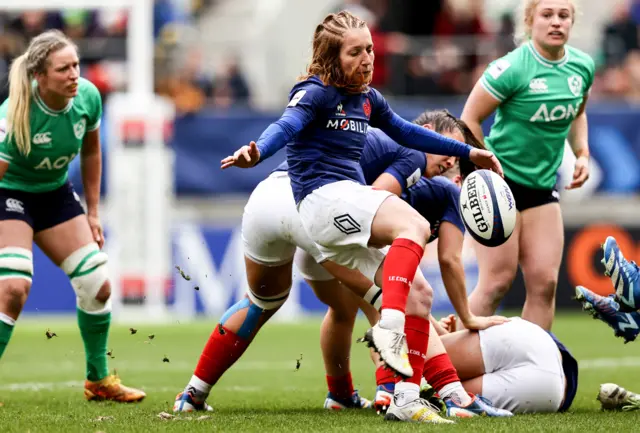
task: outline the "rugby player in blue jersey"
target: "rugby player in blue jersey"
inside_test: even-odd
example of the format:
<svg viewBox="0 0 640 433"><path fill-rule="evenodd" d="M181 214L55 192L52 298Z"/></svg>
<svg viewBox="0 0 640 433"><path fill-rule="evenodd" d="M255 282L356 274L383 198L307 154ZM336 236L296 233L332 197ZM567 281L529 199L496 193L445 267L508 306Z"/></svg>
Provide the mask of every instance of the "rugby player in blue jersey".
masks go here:
<svg viewBox="0 0 640 433"><path fill-rule="evenodd" d="M398 143L427 153L449 155L472 160L476 165L503 173L500 164L491 152L478 149L406 121L395 114L380 93L369 86L373 72L373 46L370 33L364 21L347 12L328 15L316 28L313 40L313 55L307 73L292 89L287 107L281 118L266 129L256 143L252 142L221 162L223 169L232 166L251 167L286 145L290 179L296 204L303 227L325 259L349 268L374 270L367 277L383 288L384 295L380 322L366 332L365 338L380 354L383 361L391 368L407 378L407 383L414 385L408 394L416 395L424 361L418 356L409 357L405 335L405 310L409 290L431 233L428 222L412 208L392 193L366 186L359 163L369 125L380 128ZM421 318L410 319L417 332L428 333L429 321ZM391 246L382 265L385 255L369 246Z"/></svg>
<svg viewBox="0 0 640 433"><path fill-rule="evenodd" d="M292 264L296 247L307 252L314 262L322 263L351 285L361 289L361 296L365 296L373 283L363 275L376 273L365 269L362 273L339 266L326 260L304 230L297 211L290 181L285 163L256 187L245 208L242 224L242 228L248 285L247 295L224 314L204 349L192 378L184 391L178 395L174 407L176 411L204 410L211 408L205 402L212 387L224 373L242 355L261 327L286 301L291 286ZM326 408L370 407L371 403L360 397L354 389L350 376L329 378L330 392L325 403ZM431 288L418 270L409 295L418 300L426 297L426 301L413 302L407 307L409 316L416 315L428 320ZM420 174L436 175L452 165L453 160L447 157L420 154L419 161ZM421 419L426 422L440 422L436 412L419 399L416 390L415 403L404 409L403 413L414 414L422 410ZM327 293L341 293L339 281L332 277L332 281L321 282ZM459 129L441 128L439 121L435 130L464 139ZM427 344L426 338L417 338L419 345ZM377 134L368 134L367 140L376 140ZM436 117L447 117L448 113L438 112ZM347 352L350 346L351 336L349 331L347 346ZM341 299L337 298L332 301L340 305ZM348 369L348 358L342 363Z"/></svg>

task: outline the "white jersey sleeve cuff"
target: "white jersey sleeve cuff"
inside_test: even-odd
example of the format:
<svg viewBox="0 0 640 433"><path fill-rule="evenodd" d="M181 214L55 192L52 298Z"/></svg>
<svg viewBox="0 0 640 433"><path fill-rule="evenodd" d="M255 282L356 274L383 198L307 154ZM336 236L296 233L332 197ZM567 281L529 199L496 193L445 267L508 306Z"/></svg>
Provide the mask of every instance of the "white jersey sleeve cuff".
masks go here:
<svg viewBox="0 0 640 433"><path fill-rule="evenodd" d="M97 130L100 126L101 122L101 119L99 119L96 123L88 127L87 129L89 132Z"/></svg>
<svg viewBox="0 0 640 433"><path fill-rule="evenodd" d="M493 87L491 85L485 77L483 76L480 81L480 83L485 90L492 96L496 99L501 102L504 101L505 97Z"/></svg>

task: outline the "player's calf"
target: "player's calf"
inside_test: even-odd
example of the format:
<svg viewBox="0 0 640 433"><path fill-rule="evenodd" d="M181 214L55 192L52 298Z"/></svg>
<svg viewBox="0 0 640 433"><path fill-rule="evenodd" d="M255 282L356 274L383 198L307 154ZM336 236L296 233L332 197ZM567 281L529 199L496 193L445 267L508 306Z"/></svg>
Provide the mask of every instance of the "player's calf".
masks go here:
<svg viewBox="0 0 640 433"><path fill-rule="evenodd" d="M16 320L19 315L26 300L31 286L33 270L32 252L28 249L13 247L0 248L0 358L1 358L7 346L12 334Z"/></svg>
<svg viewBox="0 0 640 433"><path fill-rule="evenodd" d="M210 336L201 355L193 375L182 394L178 394L172 410L177 411L208 410L205 402L213 386L220 378L242 355L263 324L285 303L290 291L290 286L286 291L274 296L263 296L250 290L245 297L227 310Z"/></svg>

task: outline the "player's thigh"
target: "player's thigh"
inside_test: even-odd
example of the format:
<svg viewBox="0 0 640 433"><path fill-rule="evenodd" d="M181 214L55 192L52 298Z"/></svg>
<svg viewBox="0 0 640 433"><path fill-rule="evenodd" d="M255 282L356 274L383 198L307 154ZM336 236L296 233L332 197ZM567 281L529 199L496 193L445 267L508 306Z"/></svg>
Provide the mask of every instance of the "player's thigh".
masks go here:
<svg viewBox="0 0 640 433"><path fill-rule="evenodd" d="M367 248L371 238L373 221L383 202L392 198L393 194L387 191L377 190L369 186L362 185L352 181L341 181L322 186L305 197L300 203L298 208L304 228L314 242L320 246L322 251L328 258L333 260L332 255L344 250L352 250L357 247Z"/></svg>
<svg viewBox="0 0 640 433"><path fill-rule="evenodd" d="M301 237L307 237L302 226L296 208L288 177L283 171L272 175L258 184L252 193L244 209L242 220L242 237L245 256L251 259L254 263L270 267L277 267L290 263L293 259L296 248L296 241Z"/></svg>
<svg viewBox="0 0 640 433"><path fill-rule="evenodd" d="M35 194L19 191L0 188L0 248L12 247L21 248L32 250L33 234L33 226L32 203L38 199Z"/></svg>
<svg viewBox="0 0 640 433"><path fill-rule="evenodd" d="M86 215L79 215L64 222L38 232L35 234L34 239L36 243L49 258L58 266L62 264L64 260L70 256L76 251L87 245L91 244L95 242Z"/></svg>
<svg viewBox="0 0 640 433"><path fill-rule="evenodd" d="M95 242L87 219L78 197L71 184L68 182L59 188L53 191L42 193L37 204L33 206L34 230L34 239L36 243L55 264L59 266L67 258L79 249Z"/></svg>
<svg viewBox="0 0 640 433"><path fill-rule="evenodd" d="M428 221L417 211L407 203L396 196L391 196L381 204L373 220L371 231L371 244L380 246L391 245L396 238L401 235L421 245L425 245L430 235L430 227Z"/></svg>
<svg viewBox="0 0 640 433"><path fill-rule="evenodd" d="M502 245L495 247L487 247L471 239L475 251L479 272L479 276L478 287L486 287L499 289L509 287L516 275L518 265L519 235L522 224L522 217L518 212L515 228L510 238Z"/></svg>
<svg viewBox="0 0 640 433"><path fill-rule="evenodd" d="M560 206L557 202L528 209L522 212L522 224L520 234L520 262L526 282L538 282L543 285L556 283L558 276L564 244L564 229ZM527 284L527 291L532 287L536 284Z"/></svg>
<svg viewBox="0 0 640 433"><path fill-rule="evenodd" d="M465 330L439 336L453 365L456 369L461 380L468 380L480 376L485 373L484 361L479 338L478 332Z"/></svg>

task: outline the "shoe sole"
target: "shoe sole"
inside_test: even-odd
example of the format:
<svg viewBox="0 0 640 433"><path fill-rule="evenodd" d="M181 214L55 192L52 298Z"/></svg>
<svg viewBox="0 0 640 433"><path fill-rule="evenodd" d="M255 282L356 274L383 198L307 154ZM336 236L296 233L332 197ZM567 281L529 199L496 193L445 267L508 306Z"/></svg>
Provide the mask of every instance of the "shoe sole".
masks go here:
<svg viewBox="0 0 640 433"><path fill-rule="evenodd" d="M379 355L381 360L385 366L393 371L398 375L404 378L409 378L413 375L413 371L411 374L405 374L400 371L389 364L378 348L374 342L372 328L369 328L365 333L363 337L357 340L359 342L365 342L369 348L371 348Z"/></svg>
<svg viewBox="0 0 640 433"><path fill-rule="evenodd" d="M134 400L123 400L111 399L103 397L93 393L85 388L84 393L85 399L88 401L113 401L119 403L134 403L142 401L146 396L146 395Z"/></svg>

